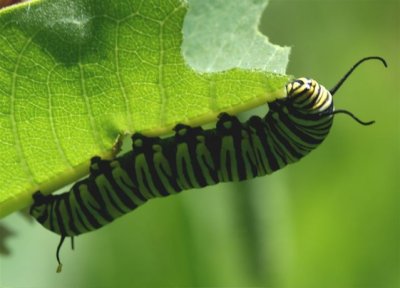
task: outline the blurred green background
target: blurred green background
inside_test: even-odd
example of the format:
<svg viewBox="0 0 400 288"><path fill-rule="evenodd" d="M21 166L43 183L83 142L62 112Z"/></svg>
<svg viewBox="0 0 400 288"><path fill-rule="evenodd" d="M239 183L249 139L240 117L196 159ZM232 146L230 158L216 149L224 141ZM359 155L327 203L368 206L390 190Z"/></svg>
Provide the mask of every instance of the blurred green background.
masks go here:
<svg viewBox="0 0 400 288"><path fill-rule="evenodd" d="M336 107L350 110L364 120L376 119L376 125L363 127L342 114L337 116L331 133L321 147L300 162L270 176L238 184L224 184L205 189L188 191L177 196L151 201L133 213L98 231L76 238L76 251L71 251L67 242L61 251L65 270L60 274L56 274L55 250L60 238L15 213L3 220L2 235L12 233L6 242L10 255L0 255L0 287L240 287L305 288L323 287L348 288L357 287L384 288L400 287L400 98L399 87L400 65L400 2L387 0L365 1L360 0L334 1L274 0L267 7L260 29L276 44L292 46L288 74L311 77L330 88L356 60L369 55L384 56L390 65L387 70L378 62L365 63L349 80L335 96ZM265 114L266 108L260 108L255 112Z"/></svg>

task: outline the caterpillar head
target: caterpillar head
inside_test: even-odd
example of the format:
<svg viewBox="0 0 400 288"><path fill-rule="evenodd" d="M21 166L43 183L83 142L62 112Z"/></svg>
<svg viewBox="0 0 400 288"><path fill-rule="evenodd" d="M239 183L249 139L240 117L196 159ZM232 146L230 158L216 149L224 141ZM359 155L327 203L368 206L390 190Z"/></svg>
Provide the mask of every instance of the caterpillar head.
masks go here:
<svg viewBox="0 0 400 288"><path fill-rule="evenodd" d="M303 77L301 78L295 79L294 81L290 82L286 85L286 89L287 95L289 98L293 97L300 96L303 94L310 94L314 89L316 84L315 80Z"/></svg>
<svg viewBox="0 0 400 288"><path fill-rule="evenodd" d="M298 78L286 85L286 89L287 97L270 103L269 104L270 110L277 110L282 109L287 112L289 110L294 110L299 111L302 115L307 114L312 117L325 115L330 117L338 113L346 114L362 125L369 125L374 123L374 121L368 121L366 122L361 120L348 111L343 109L339 110L334 110L332 97L358 66L365 61L374 60L379 60L387 68L387 63L382 57L376 56L369 56L362 59L355 63L351 69L342 77L334 87L329 90L316 82L315 80L306 78Z"/></svg>
<svg viewBox="0 0 400 288"><path fill-rule="evenodd" d="M294 80L286 85L287 100L287 104L295 108L304 112L313 114L320 113L333 110L333 105L332 96L330 92L323 86L317 83L315 80L307 78L302 77Z"/></svg>

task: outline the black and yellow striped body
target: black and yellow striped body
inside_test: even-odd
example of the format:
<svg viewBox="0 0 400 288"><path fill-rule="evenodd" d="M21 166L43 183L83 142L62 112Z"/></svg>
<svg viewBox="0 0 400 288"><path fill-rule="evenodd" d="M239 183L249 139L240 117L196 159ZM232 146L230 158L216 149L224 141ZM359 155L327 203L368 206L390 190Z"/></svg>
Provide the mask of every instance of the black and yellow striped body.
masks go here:
<svg viewBox="0 0 400 288"><path fill-rule="evenodd" d="M131 151L111 161L103 160L95 157L92 161L89 177L76 183L68 193L45 196L39 193L34 196L35 202L31 209L31 214L47 228L63 236L73 236L97 229L141 205L151 198L167 196L184 190L216 184L220 182L240 181L269 174L289 164L297 161L319 145L328 134L333 120L333 106L332 97L328 90L313 80L301 78L286 85L287 97L269 104L270 110L264 118L253 116L243 124L236 117L222 113L214 129L204 130L200 127L191 127L180 124L175 127L175 136L163 138L144 136L138 133L132 135L133 146Z"/></svg>

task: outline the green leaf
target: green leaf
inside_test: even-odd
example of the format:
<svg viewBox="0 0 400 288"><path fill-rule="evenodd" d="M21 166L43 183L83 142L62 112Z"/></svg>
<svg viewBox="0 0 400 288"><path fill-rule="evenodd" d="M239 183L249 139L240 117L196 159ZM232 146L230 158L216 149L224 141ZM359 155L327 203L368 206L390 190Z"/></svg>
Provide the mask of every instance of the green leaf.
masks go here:
<svg viewBox="0 0 400 288"><path fill-rule="evenodd" d="M177 122L198 125L213 121L221 111L236 113L284 96L283 88L289 77L274 72L284 73L289 50L271 45L257 30L257 24L267 1L209 1L195 0L187 2L176 0L132 0L110 1L80 0L29 1L0 11L0 155L2 162L0 169L0 217L31 204L31 194L37 190L49 193L87 174L89 159L95 155L107 158L114 156L118 150L116 142L122 135L139 131L152 135L167 134Z"/></svg>

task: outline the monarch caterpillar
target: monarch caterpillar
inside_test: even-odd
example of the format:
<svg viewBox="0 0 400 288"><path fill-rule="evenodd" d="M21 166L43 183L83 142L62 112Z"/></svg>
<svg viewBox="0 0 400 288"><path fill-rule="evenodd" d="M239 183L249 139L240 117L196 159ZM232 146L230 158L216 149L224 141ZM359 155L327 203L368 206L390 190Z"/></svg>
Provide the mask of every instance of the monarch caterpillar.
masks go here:
<svg viewBox="0 0 400 288"><path fill-rule="evenodd" d="M89 177L75 183L69 192L58 195L44 195L37 191L33 196L34 202L29 211L44 227L62 236L55 255L59 265L57 272L61 271L59 252L65 238L74 236L97 229L141 205L150 199L175 194L183 190L211 185L221 182L246 180L271 173L299 160L320 144L328 134L332 125L334 114L345 113L361 124L368 125L375 121L363 122L346 110L335 110L332 97L357 66L366 60L378 59L387 67L385 60L380 57L373 56L364 58L357 62L332 89L328 90L314 80L305 78L296 79L286 85L287 97L269 103L270 109L264 118L253 116L243 124L237 118L226 113L220 114L215 128L206 130L181 124L174 126L175 135L166 138L148 137L136 132L132 137L132 151L109 161L94 157L91 161Z"/></svg>

